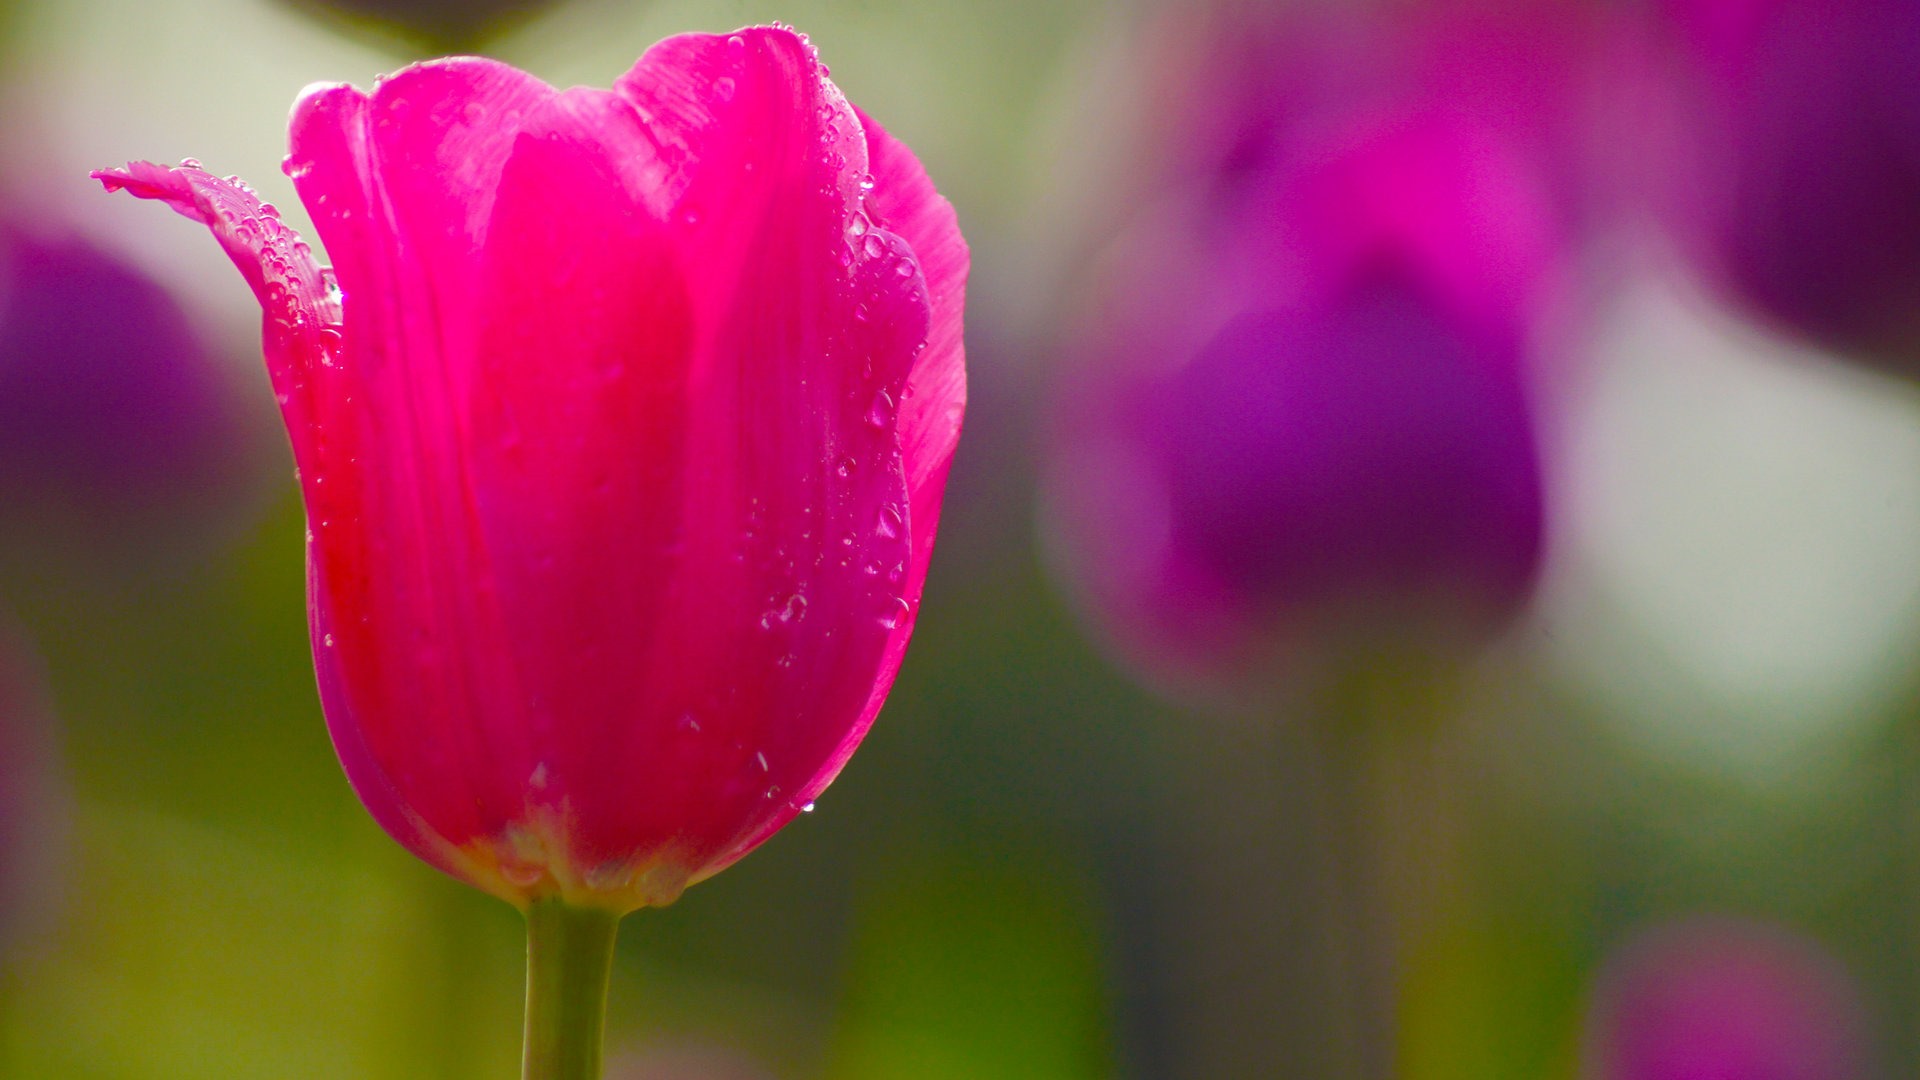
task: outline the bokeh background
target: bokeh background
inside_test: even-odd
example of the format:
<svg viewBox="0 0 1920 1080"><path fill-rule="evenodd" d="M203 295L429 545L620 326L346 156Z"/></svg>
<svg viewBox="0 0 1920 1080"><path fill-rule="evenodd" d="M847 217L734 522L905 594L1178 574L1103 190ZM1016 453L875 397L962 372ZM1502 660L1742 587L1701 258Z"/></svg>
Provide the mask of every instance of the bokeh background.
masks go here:
<svg viewBox="0 0 1920 1080"><path fill-rule="evenodd" d="M356 81L444 51L483 51L560 84L607 84L660 36L781 19L809 33L848 96L913 146L957 209L974 256L968 323L971 402L917 638L880 724L818 808L726 874L624 924L608 1026L620 1078L1322 1077L1839 1080L1920 1073L1920 313L1920 29L1907 0L1388 0L1318 5L999 0L434 3L429 0L4 0L0 10L0 1076L60 1080L511 1077L518 1058L522 931L516 912L408 858L354 801L327 743L307 658L299 497L258 354L258 309L217 248L185 221L101 192L86 171L135 158L198 158L307 222L280 167L288 105L310 81ZM1075 531L1074 417L1102 378L1116 294L1205 295L1271 159L1300 159L1357 107L1424 110L1435 102L1513 151L1551 223L1550 296L1527 311L1520 351L1541 491L1541 545L1493 620L1420 622L1420 649L1267 638L1254 676L1171 678L1100 599ZM1484 271L1476 236L1514 226L1515 202L1410 184L1393 219ZM1156 282L1165 223L1185 222L1177 280ZM1368 904L1327 885L1371 881Z"/></svg>

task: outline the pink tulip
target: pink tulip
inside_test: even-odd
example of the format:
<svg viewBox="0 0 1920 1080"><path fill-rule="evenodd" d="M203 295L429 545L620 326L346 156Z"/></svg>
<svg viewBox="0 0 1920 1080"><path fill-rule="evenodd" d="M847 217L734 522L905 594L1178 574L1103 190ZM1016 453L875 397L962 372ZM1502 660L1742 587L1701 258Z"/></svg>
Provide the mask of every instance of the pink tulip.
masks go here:
<svg viewBox="0 0 1920 1080"><path fill-rule="evenodd" d="M336 266L329 270L238 179L144 163L97 174L109 187L164 201L212 230L262 302L266 359L293 445L309 519L310 623L321 696L336 748L354 788L388 833L435 867L524 907L546 899L617 912L663 903L741 857L810 805L841 769L879 712L912 630L965 399L961 320L968 254L952 213L909 150L845 101L804 36L777 26L663 40L611 89L556 89L496 61L460 57L408 67L364 92L344 84L310 87L294 107L286 168Z"/></svg>

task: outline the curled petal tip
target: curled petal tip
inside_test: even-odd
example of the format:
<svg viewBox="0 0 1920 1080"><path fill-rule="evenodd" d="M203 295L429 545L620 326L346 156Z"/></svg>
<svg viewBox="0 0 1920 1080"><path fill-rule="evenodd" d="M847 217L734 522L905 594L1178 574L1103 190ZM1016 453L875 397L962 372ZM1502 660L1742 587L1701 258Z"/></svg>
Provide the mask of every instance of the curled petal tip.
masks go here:
<svg viewBox="0 0 1920 1080"><path fill-rule="evenodd" d="M93 170L89 174L90 178L100 181L109 193L132 189L134 194L144 197L155 197L168 190L181 186L172 182L172 169L145 161L134 161L121 168L106 168Z"/></svg>

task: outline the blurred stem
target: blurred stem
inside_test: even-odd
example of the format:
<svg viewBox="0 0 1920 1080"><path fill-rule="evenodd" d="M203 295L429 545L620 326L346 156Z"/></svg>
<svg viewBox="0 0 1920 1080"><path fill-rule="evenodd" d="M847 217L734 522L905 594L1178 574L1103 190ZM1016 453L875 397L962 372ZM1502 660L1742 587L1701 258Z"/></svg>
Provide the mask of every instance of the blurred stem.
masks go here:
<svg viewBox="0 0 1920 1080"><path fill-rule="evenodd" d="M528 963L522 1080L601 1080L603 1070L604 1017L619 915L607 910L569 906L558 899L535 901L528 910Z"/></svg>
<svg viewBox="0 0 1920 1080"><path fill-rule="evenodd" d="M1391 1080L1399 1074L1402 969L1411 933L1439 884L1427 863L1446 854L1415 850L1433 840L1431 816L1443 812L1432 798L1431 752L1447 679L1443 672L1403 655L1388 662L1365 656L1332 680L1309 727L1318 757L1317 803L1326 856L1330 926L1345 979L1343 986L1357 1075L1365 1080Z"/></svg>
<svg viewBox="0 0 1920 1080"><path fill-rule="evenodd" d="M1355 1077L1359 1080L1392 1080L1395 1074L1398 1002L1394 928L1380 859L1382 823L1371 791L1376 735L1368 709L1335 707L1312 722L1317 760L1316 798L1327 886L1326 909L1342 982L1337 990L1346 1019Z"/></svg>

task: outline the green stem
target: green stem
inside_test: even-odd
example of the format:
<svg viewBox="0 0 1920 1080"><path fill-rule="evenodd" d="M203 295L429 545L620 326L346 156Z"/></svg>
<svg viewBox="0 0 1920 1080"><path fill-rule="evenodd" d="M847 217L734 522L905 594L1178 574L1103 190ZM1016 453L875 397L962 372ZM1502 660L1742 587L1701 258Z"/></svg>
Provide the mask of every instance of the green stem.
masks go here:
<svg viewBox="0 0 1920 1080"><path fill-rule="evenodd" d="M528 967L522 1080L602 1080L604 1015L619 915L607 910L570 906L557 899L535 901L528 911Z"/></svg>

